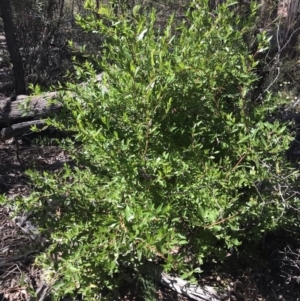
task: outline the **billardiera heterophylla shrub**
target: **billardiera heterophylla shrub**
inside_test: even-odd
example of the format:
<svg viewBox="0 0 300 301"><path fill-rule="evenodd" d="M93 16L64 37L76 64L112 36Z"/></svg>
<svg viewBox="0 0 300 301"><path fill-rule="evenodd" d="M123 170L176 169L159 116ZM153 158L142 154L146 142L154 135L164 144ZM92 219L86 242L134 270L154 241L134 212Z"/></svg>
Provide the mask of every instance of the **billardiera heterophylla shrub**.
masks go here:
<svg viewBox="0 0 300 301"><path fill-rule="evenodd" d="M232 2L218 6L216 13L209 12L207 1L197 1L199 9L190 9L180 27L174 26L172 18L164 29L157 29L154 12L145 17L136 6L131 14L115 17L110 7L101 7L98 19L93 16L77 19L82 28L104 37L103 54L98 63L103 72L101 84L97 79L96 72L89 62L76 70L78 78L86 84L70 84L62 100L68 112L59 120L52 122L56 127L76 131L76 140L65 144L76 163L76 167L66 165L62 171L56 174L29 172L36 189L30 197L22 200L22 206L35 213L45 234L49 234L50 247L38 260L43 266L49 282L53 284L53 291L59 295L75 292L91 297L104 288L113 288L129 268L134 269L147 260L158 260L166 270L175 270L183 277L191 276L197 267L212 254L222 260L228 249L240 245L242 241L259 239L263 233L294 223L293 210L298 201L286 188L292 186L297 173L285 163L284 154L291 140L286 126L278 121L268 121L270 115L277 107L275 99L268 95L260 104L249 102L248 95L255 80L256 55L249 55L242 37L252 25L256 9L253 4L251 20L243 22L227 8ZM262 37L258 52L265 49L267 41Z"/></svg>

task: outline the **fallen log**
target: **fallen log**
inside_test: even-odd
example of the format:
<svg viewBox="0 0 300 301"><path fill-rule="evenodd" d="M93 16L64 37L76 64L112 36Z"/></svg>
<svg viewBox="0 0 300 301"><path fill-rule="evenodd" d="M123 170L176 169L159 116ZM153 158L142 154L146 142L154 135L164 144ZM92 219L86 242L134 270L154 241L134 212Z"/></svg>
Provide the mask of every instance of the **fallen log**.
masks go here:
<svg viewBox="0 0 300 301"><path fill-rule="evenodd" d="M53 102L49 102L50 100L54 100L58 98L59 92L50 92L42 95L34 96L20 95L16 97L16 100L12 101L11 98L7 98L1 101L0 102L0 127L6 127L19 122L30 119L37 119L43 117L48 116L53 113L55 113L60 109L62 105L57 101Z"/></svg>
<svg viewBox="0 0 300 301"><path fill-rule="evenodd" d="M228 292L220 293L214 288L210 286L203 286L192 284L178 277L171 276L163 271L162 267L152 263L148 262L139 268L139 272L144 275L149 276L155 281L156 281L178 293L197 301L220 301L224 299L229 294Z"/></svg>
<svg viewBox="0 0 300 301"><path fill-rule="evenodd" d="M178 277L174 277L169 275L165 273L162 273L161 276L160 283L178 293L197 301L204 301L202 300L211 301L220 301L219 295L215 288L214 288L210 286L202 286L202 287L198 285L192 284Z"/></svg>
<svg viewBox="0 0 300 301"><path fill-rule="evenodd" d="M0 101L0 128L6 127L20 122L47 117L51 114L56 114L63 105L57 100L59 96L59 91L50 92L35 96L19 95L15 99L9 98ZM102 79L102 72L96 76L96 82L101 83ZM86 82L79 84L84 87L88 83Z"/></svg>
<svg viewBox="0 0 300 301"><path fill-rule="evenodd" d="M3 128L0 133L0 139L5 140L7 140L25 133L25 132L30 131L32 126L35 126L36 128L41 129L45 126L45 121L43 120L32 120L34 121L30 121L18 123L8 127Z"/></svg>

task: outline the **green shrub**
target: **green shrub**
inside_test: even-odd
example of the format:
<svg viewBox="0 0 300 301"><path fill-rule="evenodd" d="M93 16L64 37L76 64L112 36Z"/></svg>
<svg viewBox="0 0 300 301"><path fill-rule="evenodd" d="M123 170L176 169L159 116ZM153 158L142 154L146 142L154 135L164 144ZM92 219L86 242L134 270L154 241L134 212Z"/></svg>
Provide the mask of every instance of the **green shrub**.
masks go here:
<svg viewBox="0 0 300 301"><path fill-rule="evenodd" d="M58 295L76 292L91 298L105 288L115 288L127 268L136 268L146 260L158 260L166 270L177 270L182 277L189 277L211 254L222 260L230 248L240 245L243 240L256 241L266 232L294 223L293 210L299 202L289 191L296 177L296 172L285 163L284 154L291 140L286 126L278 121L268 122L268 118L277 107L277 100L268 95L261 104L250 103L248 95L257 79L254 72L256 66L255 55L249 55L243 37L255 19L256 6L247 22L228 10L232 2L219 6L214 14L209 12L207 1L193 1L199 4L190 9L180 27L172 26L172 18L164 30L155 26L155 11L146 16L139 13L139 8L135 7L131 15L116 18L109 7L102 7L97 21L92 15L86 19L78 18L78 22L84 29L102 35L105 40L103 57L97 61L103 72L102 84L98 82L95 70L89 62L76 70L78 79L87 81L85 85L68 84L68 91L63 96L63 101L69 113L59 121L52 122L58 127L77 131L75 142L68 142L68 149L76 161L76 168L67 166L58 174L30 172L36 190L28 199L22 200L23 206L35 213L46 233L50 233L50 248L39 259L49 280L55 283L52 290ZM262 34L259 51L263 51L267 41Z"/></svg>

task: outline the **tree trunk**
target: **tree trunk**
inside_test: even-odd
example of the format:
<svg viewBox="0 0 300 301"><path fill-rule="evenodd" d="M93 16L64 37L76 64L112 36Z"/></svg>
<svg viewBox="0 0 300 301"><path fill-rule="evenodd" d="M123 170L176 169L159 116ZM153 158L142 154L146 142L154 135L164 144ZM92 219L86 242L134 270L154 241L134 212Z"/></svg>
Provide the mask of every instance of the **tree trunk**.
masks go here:
<svg viewBox="0 0 300 301"><path fill-rule="evenodd" d="M39 48L38 52L40 53L37 58L36 63L37 69L41 69L45 66L49 65L48 49L55 34L58 30L61 24L61 21L63 17L64 4L64 0L57 1L60 3L55 0L48 1L48 6L46 12L46 24L41 40L39 44Z"/></svg>
<svg viewBox="0 0 300 301"><path fill-rule="evenodd" d="M15 90L16 95L26 94L26 87L24 71L22 61L22 59L17 43L14 33L14 29L11 12L10 0L0 0L0 8L2 15L7 46L13 66Z"/></svg>
<svg viewBox="0 0 300 301"><path fill-rule="evenodd" d="M300 0L289 0L288 4L288 8L287 15L288 13L287 20L287 36L291 36L295 31L299 30L299 26L300 22L299 20L300 4ZM297 36L299 33L295 36L297 37Z"/></svg>
<svg viewBox="0 0 300 301"><path fill-rule="evenodd" d="M259 4L261 5L260 12L260 27L263 28L267 26L272 23L273 20L276 19L278 12L278 7L279 5L278 0L261 0Z"/></svg>

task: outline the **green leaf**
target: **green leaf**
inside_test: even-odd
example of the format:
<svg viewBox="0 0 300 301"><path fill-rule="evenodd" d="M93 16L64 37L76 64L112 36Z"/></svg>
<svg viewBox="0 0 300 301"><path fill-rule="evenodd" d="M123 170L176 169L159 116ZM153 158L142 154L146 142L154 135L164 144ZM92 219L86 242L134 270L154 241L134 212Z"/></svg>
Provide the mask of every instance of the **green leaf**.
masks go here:
<svg viewBox="0 0 300 301"><path fill-rule="evenodd" d="M148 30L147 28L145 29L141 32L137 38L137 41L141 41L144 37Z"/></svg>
<svg viewBox="0 0 300 301"><path fill-rule="evenodd" d="M129 206L126 206L125 211L125 218L127 222L131 222L134 218L134 215L132 211Z"/></svg>
<svg viewBox="0 0 300 301"><path fill-rule="evenodd" d="M206 214L206 213L202 205L200 204L198 204L198 216L201 221L201 222L205 222L204 221Z"/></svg>

